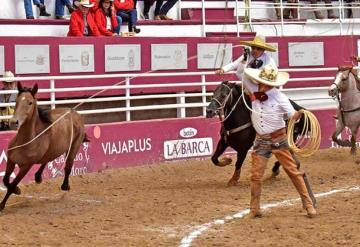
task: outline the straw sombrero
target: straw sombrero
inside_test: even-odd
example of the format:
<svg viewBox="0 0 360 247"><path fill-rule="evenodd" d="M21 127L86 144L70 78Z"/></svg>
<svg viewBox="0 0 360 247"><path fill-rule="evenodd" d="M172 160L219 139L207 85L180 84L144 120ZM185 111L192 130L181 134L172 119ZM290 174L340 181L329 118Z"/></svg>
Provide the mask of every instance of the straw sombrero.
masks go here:
<svg viewBox="0 0 360 247"><path fill-rule="evenodd" d="M285 85L289 79L289 74L286 72L279 72L277 67L275 65L269 64L260 69L245 68L244 73L250 78L252 82L256 84L260 83L275 87Z"/></svg>
<svg viewBox="0 0 360 247"><path fill-rule="evenodd" d="M262 49L273 52L277 51L277 48L273 46L266 43L265 38L264 36L259 36L261 35L254 37L254 40L250 41L240 41L241 46L242 45L246 45L246 46L262 48Z"/></svg>
<svg viewBox="0 0 360 247"><path fill-rule="evenodd" d="M76 1L75 4L78 8L80 5L86 7L86 8L90 8L94 6L94 2L93 4L90 0L78 0L80 1Z"/></svg>
<svg viewBox="0 0 360 247"><path fill-rule="evenodd" d="M7 78L8 79L2 81L5 82L14 82L14 79L11 78L14 78L14 74L10 71L5 71L3 77L3 78Z"/></svg>

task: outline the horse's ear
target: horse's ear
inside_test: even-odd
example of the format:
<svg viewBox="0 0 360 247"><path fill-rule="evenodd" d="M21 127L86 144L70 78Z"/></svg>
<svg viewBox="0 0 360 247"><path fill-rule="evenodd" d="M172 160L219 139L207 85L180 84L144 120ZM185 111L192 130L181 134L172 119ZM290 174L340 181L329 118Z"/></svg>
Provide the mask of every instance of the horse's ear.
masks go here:
<svg viewBox="0 0 360 247"><path fill-rule="evenodd" d="M31 93L34 98L38 90L38 84L35 84L31 90Z"/></svg>
<svg viewBox="0 0 360 247"><path fill-rule="evenodd" d="M20 81L18 81L17 84L17 88L19 93L24 92L24 89Z"/></svg>

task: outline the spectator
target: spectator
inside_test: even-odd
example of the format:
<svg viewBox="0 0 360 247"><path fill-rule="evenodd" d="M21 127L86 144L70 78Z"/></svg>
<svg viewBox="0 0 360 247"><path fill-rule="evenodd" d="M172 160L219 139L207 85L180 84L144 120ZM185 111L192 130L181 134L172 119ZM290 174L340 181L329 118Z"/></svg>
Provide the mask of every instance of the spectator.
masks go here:
<svg viewBox="0 0 360 247"><path fill-rule="evenodd" d="M70 1L71 0L56 0L55 5L55 18L58 19L65 19L64 16L64 6L66 6L67 7L70 14L74 11L74 9Z"/></svg>
<svg viewBox="0 0 360 247"><path fill-rule="evenodd" d="M332 9L327 9L328 14L328 18L330 19L334 19L337 18L334 13L334 10ZM316 10L314 12L316 19L324 19L324 17L321 13L320 11ZM330 0L324 0L326 8L327 7L332 7L332 1ZM310 0L310 3L313 4L317 4L317 0ZM317 6L314 7L317 8Z"/></svg>
<svg viewBox="0 0 360 247"><path fill-rule="evenodd" d="M71 14L69 29L68 36L101 36L100 32L99 31L95 22L94 14L90 12L90 8L94 6L94 3L91 3L90 0L82 0L78 2L77 1L77 5L78 9Z"/></svg>
<svg viewBox="0 0 360 247"><path fill-rule="evenodd" d="M163 1L164 0L148 0L144 0L144 7L142 15L142 18L145 20L149 20L149 12L150 8L153 4L156 1L156 4L155 9L154 16L160 16L160 11Z"/></svg>
<svg viewBox="0 0 360 247"><path fill-rule="evenodd" d="M114 0L114 4L117 15L121 17L123 21L127 21L128 23L128 28L129 32L133 32L138 33L140 32L140 29L136 28L137 18L137 11L134 7L134 1L132 0Z"/></svg>
<svg viewBox="0 0 360 247"><path fill-rule="evenodd" d="M156 6L161 5L163 6L159 9L159 11L158 15L155 14L154 20L172 20L172 18L169 18L167 15L168 11L175 5L178 0L169 0L163 5L162 5L163 1L164 0L158 0ZM158 3L159 2L161 3ZM156 10L155 11L156 13Z"/></svg>
<svg viewBox="0 0 360 247"><path fill-rule="evenodd" d="M287 7L283 9L283 18L286 19L294 19L298 18L298 11L295 5L296 4L298 3L298 0L287 0L287 3L292 5L288 6L285 4L282 6ZM274 0L275 6L276 15L278 19L281 19L281 10L279 6L280 6L280 0Z"/></svg>
<svg viewBox="0 0 360 247"><path fill-rule="evenodd" d="M100 0L99 7L95 15L95 21L99 30L102 35L107 36L114 36L119 33L120 29L120 23L118 23L117 17L115 11L115 10L112 5L113 1L114 0Z"/></svg>
<svg viewBox="0 0 360 247"><path fill-rule="evenodd" d="M44 4L44 0L28 0L24 0L24 6L26 15L26 19L34 19L33 9L32 8L31 1L32 1L34 5L35 5L39 8L40 12L39 16L44 16L48 17L52 15L47 12L46 13L46 8Z"/></svg>
<svg viewBox="0 0 360 247"><path fill-rule="evenodd" d="M16 82L12 79L15 75L10 71L5 71L4 76L3 74L4 79L6 76L8 79L2 81L3 85L2 91L3 90L16 90ZM7 103L16 102L17 93L13 93L11 94L0 94L0 103ZM14 107L12 106L5 106L0 108L0 115L3 116L12 115L14 112ZM0 120L0 130L5 130L9 129L9 119L4 119L6 120Z"/></svg>
<svg viewBox="0 0 360 247"><path fill-rule="evenodd" d="M353 13L352 8L351 10L353 0L345 0L345 7L348 7L346 8L345 9L345 18L353 18Z"/></svg>

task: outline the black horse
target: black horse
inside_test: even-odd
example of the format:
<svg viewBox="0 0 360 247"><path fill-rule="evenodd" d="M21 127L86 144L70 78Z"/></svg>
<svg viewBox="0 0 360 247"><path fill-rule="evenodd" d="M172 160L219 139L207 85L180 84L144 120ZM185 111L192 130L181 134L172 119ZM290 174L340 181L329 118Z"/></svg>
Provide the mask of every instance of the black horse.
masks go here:
<svg viewBox="0 0 360 247"><path fill-rule="evenodd" d="M228 146L232 147L237 153L237 159L234 174L227 184L230 186L237 185L240 177L241 168L248 151L252 146L256 135L255 131L251 124L250 110L244 105L244 99L248 106L251 106L250 98L245 94L243 94L241 86L234 83L230 83L224 80L215 90L211 102L206 109L207 113L207 118L211 118L218 114L222 123L220 134L221 137L217 145L215 152L211 158L214 165L221 166L229 165L231 162L231 158L224 157L220 160L218 159L223 153ZM301 133L304 125L304 116L295 125L293 137L295 141L297 137ZM273 176L277 176L279 173L280 164L277 160L272 168ZM305 109L294 102L290 100L295 110Z"/></svg>

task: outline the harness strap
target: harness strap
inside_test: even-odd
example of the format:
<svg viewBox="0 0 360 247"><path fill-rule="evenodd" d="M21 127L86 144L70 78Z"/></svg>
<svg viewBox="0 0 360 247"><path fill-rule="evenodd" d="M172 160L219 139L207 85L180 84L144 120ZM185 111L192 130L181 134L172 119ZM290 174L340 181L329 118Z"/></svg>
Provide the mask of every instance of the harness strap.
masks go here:
<svg viewBox="0 0 360 247"><path fill-rule="evenodd" d="M251 122L249 122L236 128L230 130L226 130L226 135L228 136L235 133L243 130L251 126L252 126Z"/></svg>

